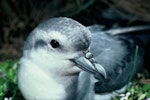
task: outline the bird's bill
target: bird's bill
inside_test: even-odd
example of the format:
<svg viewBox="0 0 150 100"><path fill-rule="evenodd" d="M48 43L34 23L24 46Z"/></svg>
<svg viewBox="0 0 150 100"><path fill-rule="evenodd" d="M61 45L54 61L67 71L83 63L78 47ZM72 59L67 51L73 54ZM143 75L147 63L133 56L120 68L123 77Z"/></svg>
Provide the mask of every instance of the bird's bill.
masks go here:
<svg viewBox="0 0 150 100"><path fill-rule="evenodd" d="M99 64L93 61L94 60L93 56L92 58L88 58L85 56L86 57L82 56L81 57L77 57L77 58L71 60L76 64L76 66L89 73L93 74L96 78L101 79L101 78L106 79L107 75L106 77L106 72L104 68L102 68L104 67Z"/></svg>

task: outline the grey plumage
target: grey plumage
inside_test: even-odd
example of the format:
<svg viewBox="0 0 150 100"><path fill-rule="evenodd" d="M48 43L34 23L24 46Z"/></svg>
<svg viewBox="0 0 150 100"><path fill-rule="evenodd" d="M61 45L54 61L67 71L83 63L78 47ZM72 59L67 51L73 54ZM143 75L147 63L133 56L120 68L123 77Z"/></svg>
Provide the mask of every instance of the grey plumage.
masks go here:
<svg viewBox="0 0 150 100"><path fill-rule="evenodd" d="M44 38L43 34L47 34L52 31L57 31L66 36L67 36L68 40L70 40L74 41L74 45L79 46L78 48L77 46L78 50L80 46L81 50L82 48L85 49L89 46L90 42L90 38L91 38L89 34L89 30L87 30L84 26L77 22L67 18L63 18L59 17L61 18L54 18L46 21L40 24L37 28L32 31L28 37L28 38L25 43L24 50L31 49L34 44L38 41L34 41L37 40L38 40L42 37ZM79 42L76 41L82 41L86 44L81 45L75 44ZM38 31L44 32L46 33L42 34ZM78 37L76 37L72 35L76 35ZM81 36L79 35L77 34L81 34ZM87 38L84 38L85 37ZM79 40L76 40L77 39Z"/></svg>
<svg viewBox="0 0 150 100"><path fill-rule="evenodd" d="M69 18L61 17L48 20L36 27L30 34L25 42L23 56L20 61L20 67L18 73L18 81L19 87L23 95L27 99L33 99L68 100L95 100L99 99L104 100L100 97L96 98L97 96L94 92L98 93L102 93L114 91L124 87L128 82L132 71L134 76L142 65L143 62L144 48L141 41L137 41L135 36L128 34L114 34L116 30L112 30L112 35L111 30L105 31L101 28L94 29L96 28L94 26L86 27L75 21ZM137 59L136 68L137 69L133 70L133 65L135 48L138 44L139 47ZM95 78L99 81L95 83ZM54 42L54 46L52 45Z"/></svg>
<svg viewBox="0 0 150 100"><path fill-rule="evenodd" d="M71 19L67 18L59 17L61 18L54 18L47 21L43 23L38 26L31 32L26 41L24 47L23 56L20 61L20 67L18 73L18 81L19 87L25 99L32 100L34 99L39 100L43 99L54 100L74 100L76 96L76 92L78 77L78 75L81 70L70 60L83 55L83 51L85 51L89 46L91 37L90 36L90 32L86 27L75 21ZM50 42L55 41L52 43Z"/></svg>
<svg viewBox="0 0 150 100"><path fill-rule="evenodd" d="M125 33L127 34L124 34L110 35L111 33L111 29L109 34L107 34L107 32L91 30L92 36L92 41L90 47L90 49L94 56L96 61L103 66L106 71L107 75L107 79L105 80L101 80L95 84L95 89L97 93L111 92L112 91L119 89L129 82L129 79L133 73L134 77L135 75L140 68L142 67L144 54L144 46L142 45L142 41L138 40L135 39L137 38L133 35ZM135 68L137 68L134 71L133 66L135 53L136 47L137 46L139 47L138 52L138 56L135 58L137 59ZM114 29L113 33L115 31Z"/></svg>

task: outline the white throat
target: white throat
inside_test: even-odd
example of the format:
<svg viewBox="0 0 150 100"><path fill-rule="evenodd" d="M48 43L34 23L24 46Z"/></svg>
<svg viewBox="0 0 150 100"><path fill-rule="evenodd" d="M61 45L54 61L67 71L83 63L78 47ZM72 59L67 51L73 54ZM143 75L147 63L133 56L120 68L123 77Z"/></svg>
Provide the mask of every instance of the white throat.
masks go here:
<svg viewBox="0 0 150 100"><path fill-rule="evenodd" d="M19 78L18 76L19 87L22 92L23 96L29 98L24 98L29 100L40 99L59 100L72 100L76 97L75 96L74 94L76 93L77 85L78 74L70 74L70 76L68 76L60 72L65 72L70 66L70 62L66 60L67 61L62 61L57 63L53 62L50 62L53 60L49 59L42 59L38 58L38 57L41 57L38 55L32 55L34 56L34 59L30 58L26 57L22 58L20 63L21 65L19 69L19 74L18 72ZM42 62L48 62L49 64L50 65L46 64L43 63L43 65L42 67ZM49 60L49 62L47 61L43 61L45 60ZM36 57L37 57L37 59L35 59ZM63 68L62 66L63 63ZM43 58L42 56L41 58ZM52 58L51 56L50 58ZM34 61L35 60L37 61ZM36 62L38 63L35 63ZM30 77L31 76L33 77ZM29 87L26 87L27 86Z"/></svg>

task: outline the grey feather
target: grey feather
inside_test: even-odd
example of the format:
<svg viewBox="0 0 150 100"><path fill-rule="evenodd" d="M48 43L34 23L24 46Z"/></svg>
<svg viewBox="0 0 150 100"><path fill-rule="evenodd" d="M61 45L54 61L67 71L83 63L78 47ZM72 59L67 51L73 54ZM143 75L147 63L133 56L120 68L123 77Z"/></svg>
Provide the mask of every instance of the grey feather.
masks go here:
<svg viewBox="0 0 150 100"><path fill-rule="evenodd" d="M127 34L121 34L121 29L120 32L121 35L120 35L116 32L117 34L114 35L115 28L112 32L112 34L111 35L111 30L106 32L106 31L95 30L90 29L92 34L92 41L90 47L90 52L92 52L96 61L101 65L103 66L107 74L107 79L102 81L103 80L101 80L95 84L95 91L98 93L111 92L111 91L119 89L128 83L131 73L133 73L134 76L140 68L141 68L143 63L144 49L143 45L140 45L144 42L139 40L138 40L136 36L135 35ZM133 66L135 50L136 46L140 46L139 47L136 65L136 68L133 72ZM110 34L106 33L109 32L110 32ZM120 30L118 29L120 28L116 29L116 30Z"/></svg>

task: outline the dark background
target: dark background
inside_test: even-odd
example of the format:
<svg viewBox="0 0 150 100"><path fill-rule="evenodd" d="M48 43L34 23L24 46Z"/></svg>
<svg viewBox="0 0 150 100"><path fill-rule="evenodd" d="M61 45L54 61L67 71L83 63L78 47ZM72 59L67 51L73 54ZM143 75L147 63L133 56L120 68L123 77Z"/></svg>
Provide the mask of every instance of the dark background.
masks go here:
<svg viewBox="0 0 150 100"><path fill-rule="evenodd" d="M21 57L22 53L23 44L25 39L30 32L35 27L41 22L47 19L54 17L63 16L70 17L78 21L84 25L100 24L105 26L109 28L110 27L118 26L121 27L132 26L150 24L150 1L148 0L0 0L0 61L3 61L7 59L15 59ZM146 62L149 62L149 53L147 53L146 58L147 56ZM145 66L150 67L148 63L146 63ZM147 52L150 51L149 47L147 47ZM146 33L149 34L150 32Z"/></svg>

